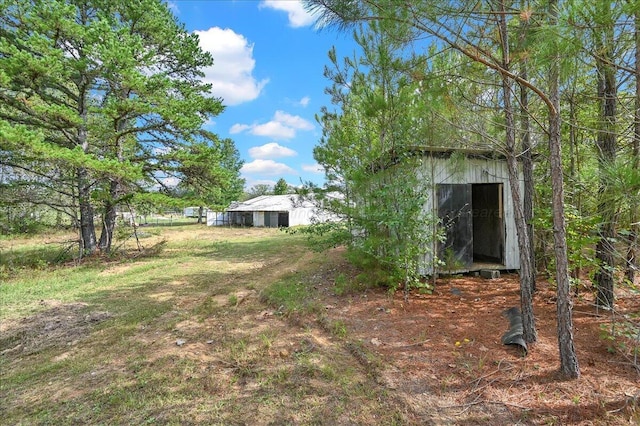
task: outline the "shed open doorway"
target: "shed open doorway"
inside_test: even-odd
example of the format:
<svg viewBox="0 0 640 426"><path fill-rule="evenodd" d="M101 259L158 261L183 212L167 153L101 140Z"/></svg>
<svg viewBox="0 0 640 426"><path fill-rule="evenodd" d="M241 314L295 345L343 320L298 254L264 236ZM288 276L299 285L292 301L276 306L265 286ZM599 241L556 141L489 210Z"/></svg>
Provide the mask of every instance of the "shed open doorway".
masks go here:
<svg viewBox="0 0 640 426"><path fill-rule="evenodd" d="M446 264L445 268L452 270L473 271L483 269L503 269L505 256L505 225L504 220L503 183L485 183L481 184L438 184L436 188L438 215L445 234L445 241L438 245L438 256Z"/></svg>
<svg viewBox="0 0 640 426"><path fill-rule="evenodd" d="M278 215L278 227L289 227L289 212L279 212Z"/></svg>
<svg viewBox="0 0 640 426"><path fill-rule="evenodd" d="M473 262L478 264L479 262L504 264L505 230L503 208L503 184L499 183L492 183L488 184L471 184L472 200L473 238Z"/></svg>

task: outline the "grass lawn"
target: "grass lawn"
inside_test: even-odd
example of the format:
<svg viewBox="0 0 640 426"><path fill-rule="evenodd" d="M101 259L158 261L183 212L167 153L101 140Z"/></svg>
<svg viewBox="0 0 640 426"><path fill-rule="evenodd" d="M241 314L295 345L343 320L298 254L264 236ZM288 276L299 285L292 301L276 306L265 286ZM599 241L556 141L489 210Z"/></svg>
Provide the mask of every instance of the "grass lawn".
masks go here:
<svg viewBox="0 0 640 426"><path fill-rule="evenodd" d="M52 266L48 263L64 252L68 234L0 241L0 332L0 407L3 424L310 424L331 424L368 422L401 423L402 414L340 341L340 324L328 332L305 323L304 316L320 317L324 308L313 298L313 283L325 255L310 251L302 237L268 229L229 229L190 225L141 228L140 241L144 251L138 252L132 238L110 259L85 259L81 263Z"/></svg>

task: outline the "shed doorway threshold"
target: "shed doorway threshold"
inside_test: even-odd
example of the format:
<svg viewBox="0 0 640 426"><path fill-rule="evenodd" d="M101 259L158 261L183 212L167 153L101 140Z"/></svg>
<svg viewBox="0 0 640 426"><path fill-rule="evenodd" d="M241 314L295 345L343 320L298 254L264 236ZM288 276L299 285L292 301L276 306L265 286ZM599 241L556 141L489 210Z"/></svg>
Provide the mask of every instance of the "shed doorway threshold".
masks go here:
<svg viewBox="0 0 640 426"><path fill-rule="evenodd" d="M482 270L496 270L503 271L507 270L506 266L500 263L482 262L473 262L471 267L452 270L449 271L442 269L437 272L441 275L450 275L463 274L481 271Z"/></svg>
<svg viewBox="0 0 640 426"><path fill-rule="evenodd" d="M473 262L470 268L469 267L469 272L473 272L483 270L506 270L506 266L505 265L500 263L482 262Z"/></svg>

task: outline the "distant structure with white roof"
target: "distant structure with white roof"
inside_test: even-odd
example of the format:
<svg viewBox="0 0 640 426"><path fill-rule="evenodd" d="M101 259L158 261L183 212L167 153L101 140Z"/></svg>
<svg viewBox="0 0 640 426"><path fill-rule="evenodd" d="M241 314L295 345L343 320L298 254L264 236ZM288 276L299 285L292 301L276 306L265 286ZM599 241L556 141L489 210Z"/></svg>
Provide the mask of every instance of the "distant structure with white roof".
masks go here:
<svg viewBox="0 0 640 426"><path fill-rule="evenodd" d="M302 225L308 225L315 222L334 221L335 217L328 212L318 207L313 201L296 194L289 194L285 195L265 195L256 197L243 202L234 202L223 212L215 212L211 211L207 213L207 226L243 226L266 227L286 227Z"/></svg>

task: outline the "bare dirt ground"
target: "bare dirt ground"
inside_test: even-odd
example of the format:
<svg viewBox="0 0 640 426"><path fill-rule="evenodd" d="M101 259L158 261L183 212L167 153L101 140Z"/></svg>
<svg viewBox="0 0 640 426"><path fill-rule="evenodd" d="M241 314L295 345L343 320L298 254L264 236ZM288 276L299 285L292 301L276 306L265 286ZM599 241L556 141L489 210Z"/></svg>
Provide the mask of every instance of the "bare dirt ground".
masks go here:
<svg viewBox="0 0 640 426"><path fill-rule="evenodd" d="M101 308L81 303L42 302L46 310L32 316L1 324L0 354L5 370L25 371L30 383L9 393L0 387L0 408L22 424L242 424L258 425L303 424L339 425L368 424L448 425L640 425L640 374L630 349L638 341L628 341L626 350L603 338L603 327L610 331L612 314L596 310L588 293L575 299L574 312L575 343L582 376L577 380L565 381L559 376L554 290L541 278L534 300L538 342L531 345L525 358L517 347L503 346L500 339L509 326L502 312L519 303L517 274L490 280L466 276L439 279L432 295L413 293L406 303L401 291L393 295L382 289L370 289L337 296L335 281L339 275L350 277L358 273L345 260L342 248L319 255L302 250L234 264L237 269L224 276L193 275L110 296L171 304L171 310L126 332L110 333L108 323L116 324L120 317ZM304 314L284 314L281 307L266 305L262 292L266 285L293 276L310 289L315 308ZM622 290L617 296L618 314L634 314L637 327L640 297ZM41 361L66 366L35 374L28 371ZM127 270L116 265L106 272L117 274ZM220 263L210 263L213 272Z"/></svg>
<svg viewBox="0 0 640 426"><path fill-rule="evenodd" d="M611 342L602 338L603 330L611 328L611 312L597 311L589 294L585 294L574 301L574 338L581 374L578 380L564 381L558 376L559 359L557 342L555 292L545 280L539 280L534 305L538 342L529 346L529 355L523 358L521 348L501 345L500 338L508 329L508 319L501 314L506 308L519 305L519 283L517 274L506 274L497 279L463 276L439 279L432 295L412 294L407 304L401 292L391 295L382 290L342 297L332 296L330 288L325 288L328 316L334 320L344 321L350 337L363 342L365 348L376 353L383 362L377 372L380 380L403 400L416 418L439 424L490 424L494 425L533 424L594 425L640 424L640 372L631 354L613 348ZM635 294L620 292L617 296L617 312L635 315L636 326L640 310L640 298Z"/></svg>

